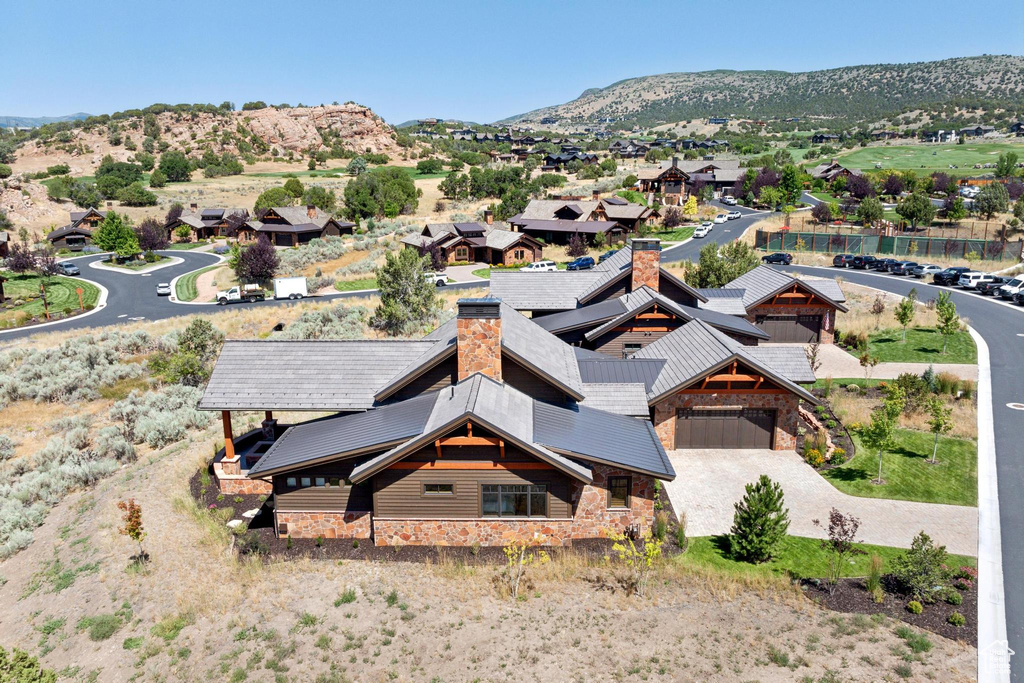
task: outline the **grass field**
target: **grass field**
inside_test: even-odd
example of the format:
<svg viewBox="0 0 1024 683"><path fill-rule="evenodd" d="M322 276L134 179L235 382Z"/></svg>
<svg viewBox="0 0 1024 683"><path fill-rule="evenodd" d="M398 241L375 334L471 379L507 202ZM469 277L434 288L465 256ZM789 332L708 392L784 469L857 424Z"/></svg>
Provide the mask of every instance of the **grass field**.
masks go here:
<svg viewBox="0 0 1024 683"><path fill-rule="evenodd" d="M945 353L942 353L943 337L935 328L908 328L906 342L902 341L902 329L883 330L869 336L869 352L883 362L956 363L973 364L977 362L977 351L974 341L966 330L959 332L950 338Z"/></svg>
<svg viewBox="0 0 1024 683"><path fill-rule="evenodd" d="M971 506L977 506L977 447L974 441L940 437L936 465L926 462L931 457L934 439L932 433L897 429L895 449L882 455L882 486L870 482L878 476L878 454L864 447L856 433L854 437L857 448L856 455L844 465L822 472L823 476L838 489L850 495Z"/></svg>
<svg viewBox="0 0 1024 683"><path fill-rule="evenodd" d="M999 154L1008 151L1015 151L1024 157L1024 144L1009 142L994 142L972 143L960 144L929 144L898 146L879 146L859 148L837 157L839 163L852 168L866 170L875 169L876 163L887 169L906 170L911 169L923 174L940 171L952 176L976 175L984 171L972 168L975 164L996 163ZM959 167L950 170L950 164Z"/></svg>
<svg viewBox="0 0 1024 683"><path fill-rule="evenodd" d="M834 389L843 388L852 384L859 386L863 389L877 386L886 380L880 380L861 378L832 378L832 385ZM826 379L822 378L816 380L812 387L818 389L823 389L826 384Z"/></svg>
<svg viewBox="0 0 1024 683"><path fill-rule="evenodd" d="M789 575L795 578L818 578L828 576L828 553L821 548L821 542L817 539L803 537L787 536L781 544L778 556L766 563L756 565L732 558L728 536L692 537L687 552L676 557L675 561L685 565L708 568L734 575ZM855 554L843 571L844 577L858 577L867 575L872 553L883 558L887 567L895 557L906 551L899 548L866 544L855 544L863 554ZM967 556L949 555L949 566L976 565L976 559Z"/></svg>
<svg viewBox="0 0 1024 683"><path fill-rule="evenodd" d="M166 249L173 250L188 250L195 249L202 246L208 245L210 242L207 240L201 240L196 242L178 242L170 244Z"/></svg>
<svg viewBox="0 0 1024 683"><path fill-rule="evenodd" d="M179 278L175 286L175 292L176 298L180 301L194 301L198 294L196 282L200 275L218 268L223 264L216 264L186 274Z"/></svg>
<svg viewBox="0 0 1024 683"><path fill-rule="evenodd" d="M375 289L378 285L375 277L359 279L339 281L335 283L335 289L342 292Z"/></svg>
<svg viewBox="0 0 1024 683"><path fill-rule="evenodd" d="M694 226L676 228L673 230L669 230L651 233L651 237L660 239L664 242L676 242L683 241L692 237L694 230Z"/></svg>
<svg viewBox="0 0 1024 683"><path fill-rule="evenodd" d="M4 292L8 302L19 300L26 300L21 306L0 310L0 324L8 327L17 322L18 318L44 316L43 300L40 296L40 284L46 281L34 274L15 274L6 272L2 274L7 280L4 284ZM76 291L79 287L83 289L82 302L86 306L95 306L99 297L99 289L91 283L73 278L57 276L49 279L46 285L46 295L51 313L57 312L61 313L68 309L78 311L80 307ZM34 297L33 301L27 301L28 297Z"/></svg>

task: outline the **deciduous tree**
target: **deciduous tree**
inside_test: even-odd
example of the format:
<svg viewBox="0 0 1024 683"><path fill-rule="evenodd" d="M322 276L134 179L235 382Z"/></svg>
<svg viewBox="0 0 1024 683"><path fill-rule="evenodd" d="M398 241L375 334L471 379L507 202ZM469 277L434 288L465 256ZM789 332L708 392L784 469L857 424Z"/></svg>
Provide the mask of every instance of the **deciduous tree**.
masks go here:
<svg viewBox="0 0 1024 683"><path fill-rule="evenodd" d="M273 279L279 265L280 261L275 249L265 235L260 235L256 242L242 249L238 259L235 272L238 279L244 282L268 282Z"/></svg>
<svg viewBox="0 0 1024 683"><path fill-rule="evenodd" d="M933 453L930 463L935 465L936 461L937 451L940 436L951 431L953 424L952 417L952 409L946 406L942 400L935 396L931 396L927 403L927 410L929 417L928 422L930 429L934 435Z"/></svg>
<svg viewBox="0 0 1024 683"><path fill-rule="evenodd" d="M949 291L942 290L936 302L936 311L938 319L938 327L939 331L943 336L943 346L942 353L945 354L947 349L949 339L961 331L963 326L955 304L952 300Z"/></svg>
<svg viewBox="0 0 1024 683"><path fill-rule="evenodd" d="M934 218L936 213L936 208L927 196L922 193L914 193L905 198L898 203L896 207L896 213L909 222L914 229L920 224L929 225Z"/></svg>
<svg viewBox="0 0 1024 683"><path fill-rule="evenodd" d="M896 306L894 310L895 317L903 329L903 335L902 342L906 344L906 329L913 321L916 314L916 308L917 294L916 289L911 289L907 296L901 300Z"/></svg>

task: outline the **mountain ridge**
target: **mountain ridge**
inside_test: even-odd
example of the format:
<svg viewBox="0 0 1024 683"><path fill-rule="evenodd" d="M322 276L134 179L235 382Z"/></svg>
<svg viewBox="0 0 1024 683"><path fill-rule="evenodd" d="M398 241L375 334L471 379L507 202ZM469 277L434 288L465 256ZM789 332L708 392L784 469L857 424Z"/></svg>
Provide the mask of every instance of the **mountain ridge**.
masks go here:
<svg viewBox="0 0 1024 683"><path fill-rule="evenodd" d="M12 115L0 115L0 128L35 128L50 123L69 121L82 120L89 118L91 114L83 112L76 112L78 113L60 116L51 116L31 117Z"/></svg>

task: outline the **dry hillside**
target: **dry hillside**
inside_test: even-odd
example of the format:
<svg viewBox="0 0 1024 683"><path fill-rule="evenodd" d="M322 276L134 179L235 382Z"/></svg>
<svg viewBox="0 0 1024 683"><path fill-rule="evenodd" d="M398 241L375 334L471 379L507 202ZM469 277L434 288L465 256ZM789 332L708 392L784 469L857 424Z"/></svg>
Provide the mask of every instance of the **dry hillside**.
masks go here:
<svg viewBox="0 0 1024 683"><path fill-rule="evenodd" d="M742 71L720 70L692 73L671 73L627 79L603 88L589 89L573 101L512 117L509 121L538 124L543 117L582 122L613 118L646 126L711 116L770 118L793 116L821 116L873 122L915 106L942 106L963 100L985 103L996 101L1019 111L1024 105L1024 56L984 56L907 64L864 65L800 73L776 71Z"/></svg>
<svg viewBox="0 0 1024 683"><path fill-rule="evenodd" d="M255 137L267 146L268 152L286 156L290 153L300 157L310 148L317 150L325 145L324 135L337 136L346 148L361 152L385 153L393 157L400 153L393 129L368 108L354 104L297 108L274 108L220 113L162 113L156 116L160 131L159 141L168 143L170 148L198 154L205 149L240 154L239 141L251 143ZM18 150L16 162L12 166L15 173L39 171L56 164L65 163L71 166L71 175L91 175L105 155L109 154L119 161L130 161L135 153L123 144L111 145L109 124L77 128L44 141L29 141ZM140 149L144 137L142 117L118 119L115 125Z"/></svg>

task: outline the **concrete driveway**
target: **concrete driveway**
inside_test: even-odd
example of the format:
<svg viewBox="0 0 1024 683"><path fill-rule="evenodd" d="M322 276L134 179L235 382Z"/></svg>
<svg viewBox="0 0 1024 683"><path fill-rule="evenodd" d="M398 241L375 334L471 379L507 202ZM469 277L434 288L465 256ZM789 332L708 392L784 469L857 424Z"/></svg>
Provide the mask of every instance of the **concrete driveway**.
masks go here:
<svg viewBox="0 0 1024 683"><path fill-rule="evenodd" d="M859 540L878 545L908 547L916 534L923 530L951 552L977 556L978 519L977 508L857 497L840 492L808 465L793 451L704 449L670 451L669 456L677 475L675 480L665 485L674 510L687 513L687 531L690 536L704 536L728 533L731 528L735 503L743 497L745 485L765 473L782 485L790 519L789 535L822 538L826 537L824 530L815 526L812 521L819 518L826 526L830 508L835 507L845 514L852 514L861 520Z"/></svg>

